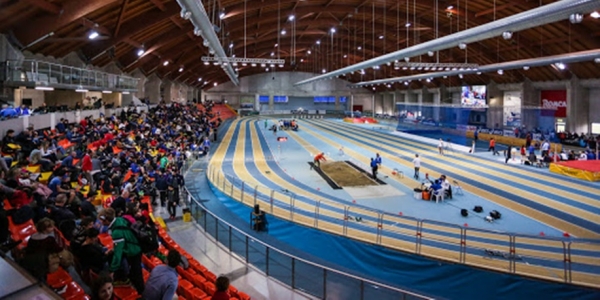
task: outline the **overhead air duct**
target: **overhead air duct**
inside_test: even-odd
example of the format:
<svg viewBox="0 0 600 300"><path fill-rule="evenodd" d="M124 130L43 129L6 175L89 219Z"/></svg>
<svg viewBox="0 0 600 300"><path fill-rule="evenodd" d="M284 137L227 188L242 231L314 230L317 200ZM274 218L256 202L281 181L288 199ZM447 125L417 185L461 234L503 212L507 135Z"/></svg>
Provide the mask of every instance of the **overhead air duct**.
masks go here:
<svg viewBox="0 0 600 300"><path fill-rule="evenodd" d="M458 70L439 72L426 73L415 75L392 78L356 83L351 86L355 87L385 84L397 82L405 82L415 80L429 79L447 76L452 76L478 73L479 72L494 72L502 70L502 71L514 69L528 69L532 67L548 66L553 64L560 63L564 64L588 61L593 61L600 58L600 49L593 50L590 50L537 58L520 60L480 66L476 69L466 70Z"/></svg>
<svg viewBox="0 0 600 300"><path fill-rule="evenodd" d="M462 43L467 44L499 36L508 31L514 32L547 24L567 19L573 14L580 14L594 11L600 8L600 0L562 0L495 21L465 30L384 55L321 75L315 76L295 83L295 85L301 85L313 82L318 80L330 78L381 65L398 60L420 55L433 51L437 51L455 47Z"/></svg>
<svg viewBox="0 0 600 300"><path fill-rule="evenodd" d="M209 44L211 49L214 51L215 55L219 60L222 63L224 58L228 58L216 34L212 23L211 22L201 1L195 0L176 0L182 9L182 17L189 20L196 28L194 31L195 34L201 34L205 42L205 45ZM229 63L225 66L221 64L223 69L233 83L237 86L239 83L238 75Z"/></svg>

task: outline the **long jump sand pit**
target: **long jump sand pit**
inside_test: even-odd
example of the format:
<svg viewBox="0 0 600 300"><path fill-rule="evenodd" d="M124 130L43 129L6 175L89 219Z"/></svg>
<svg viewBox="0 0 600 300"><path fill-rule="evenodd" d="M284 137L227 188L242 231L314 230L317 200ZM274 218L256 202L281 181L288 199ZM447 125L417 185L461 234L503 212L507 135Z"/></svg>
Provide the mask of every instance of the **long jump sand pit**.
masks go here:
<svg viewBox="0 0 600 300"><path fill-rule="evenodd" d="M338 161L336 162L325 162L321 164L321 170L328 176L336 183L340 186L345 187L370 186L379 184L372 179L372 178L363 173L362 173L343 161Z"/></svg>

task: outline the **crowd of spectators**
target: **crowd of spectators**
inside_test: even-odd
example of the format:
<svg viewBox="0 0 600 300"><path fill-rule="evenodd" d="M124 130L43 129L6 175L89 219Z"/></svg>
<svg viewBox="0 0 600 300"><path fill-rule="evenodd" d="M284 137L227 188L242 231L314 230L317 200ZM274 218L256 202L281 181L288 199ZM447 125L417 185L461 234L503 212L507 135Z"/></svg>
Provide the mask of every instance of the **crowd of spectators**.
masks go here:
<svg viewBox="0 0 600 300"><path fill-rule="evenodd" d="M99 275L96 283L86 282L96 297L112 293L112 281L131 283L141 296L145 291L141 270L141 257L143 250L138 237L130 228L137 225L153 227L148 205L141 200L149 194L152 205L168 206L173 219L179 202L179 195L184 182L181 169L186 157L206 154L210 149L210 137L215 135L221 120L212 110L213 104L207 102L202 110L195 105L173 104L169 106L162 103L146 112L131 107L116 115L94 119L87 117L75 124L61 118L55 130L28 128L15 136L14 130L8 130L1 146L3 159L0 159L0 196L2 204L0 208L0 245L4 251L13 249L13 256L24 268L41 281L60 266L71 273L78 271L85 282L89 271ZM8 217L17 225L32 220L36 225L36 233L31 236L22 250L14 247L20 244L24 245L23 241L15 241L10 238ZM110 233L114 242L114 247L110 250L98 242L98 235L103 232ZM105 197L101 208L92 204L97 197ZM43 173L50 173L47 183L40 182ZM39 173L28 170L37 164L40 168ZM61 138L69 142L65 148ZM177 254L173 254L173 264L177 259Z"/></svg>

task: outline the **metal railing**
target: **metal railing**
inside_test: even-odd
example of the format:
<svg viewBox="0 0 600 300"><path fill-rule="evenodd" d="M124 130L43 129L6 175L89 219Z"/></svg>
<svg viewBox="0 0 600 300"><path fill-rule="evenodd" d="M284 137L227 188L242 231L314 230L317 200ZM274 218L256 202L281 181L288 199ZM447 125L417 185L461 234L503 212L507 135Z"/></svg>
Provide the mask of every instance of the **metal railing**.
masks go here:
<svg viewBox="0 0 600 300"><path fill-rule="evenodd" d="M226 175L213 166L209 166L207 173L208 179L215 188L233 199L251 207L258 203L268 213L282 219L342 236L369 243L380 245L405 252L417 254L437 259L488 269L558 282L569 283L597 288L600 281L600 275L591 270L600 267L600 241L571 238L561 238L492 231L436 221L392 214L354 205L322 199L313 200L284 190L277 191L258 185L251 185L233 176Z"/></svg>
<svg viewBox="0 0 600 300"><path fill-rule="evenodd" d="M132 77L64 65L36 60L25 60L21 61L13 60L9 60L2 63L3 70L1 79L7 84L13 84L18 85L22 84L39 85L61 88L107 90L136 90L139 79Z"/></svg>
<svg viewBox="0 0 600 300"><path fill-rule="evenodd" d="M344 288L344 293L348 293L363 299L434 299L404 290L383 284L321 265L298 257L278 249L247 234L242 230L230 224L202 206L198 200L186 188L187 198L187 203L193 218L201 228L231 254L236 255L265 275L287 285L293 289L319 298L326 299L338 296L340 287ZM188 170L194 162L189 159L184 165L183 170Z"/></svg>

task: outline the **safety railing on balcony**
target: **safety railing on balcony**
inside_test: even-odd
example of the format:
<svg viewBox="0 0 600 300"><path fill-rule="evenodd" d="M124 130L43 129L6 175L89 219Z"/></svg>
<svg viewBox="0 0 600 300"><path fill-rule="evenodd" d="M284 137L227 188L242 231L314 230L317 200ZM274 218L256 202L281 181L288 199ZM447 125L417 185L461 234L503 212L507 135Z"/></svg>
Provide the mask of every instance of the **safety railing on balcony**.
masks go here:
<svg viewBox="0 0 600 300"><path fill-rule="evenodd" d="M137 78L81 68L35 60L25 60L21 61L13 60L2 62L2 71L0 79L5 85L35 87L40 86L67 89L109 90L114 91L136 91L138 80Z"/></svg>

